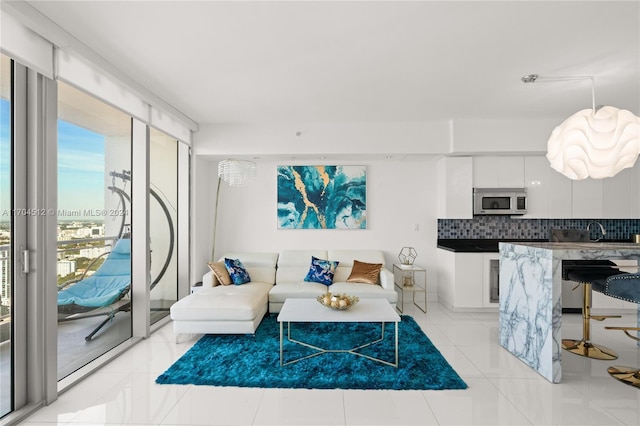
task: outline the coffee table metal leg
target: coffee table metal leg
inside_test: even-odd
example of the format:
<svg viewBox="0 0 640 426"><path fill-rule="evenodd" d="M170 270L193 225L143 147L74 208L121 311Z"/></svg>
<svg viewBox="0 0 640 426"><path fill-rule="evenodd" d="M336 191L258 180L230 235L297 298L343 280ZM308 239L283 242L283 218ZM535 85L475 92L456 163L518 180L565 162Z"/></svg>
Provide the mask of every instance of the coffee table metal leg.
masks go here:
<svg viewBox="0 0 640 426"><path fill-rule="evenodd" d="M395 322L395 367L398 367L399 363L399 355L398 346L399 341L398 336L398 322Z"/></svg>
<svg viewBox="0 0 640 426"><path fill-rule="evenodd" d="M283 364L283 322L280 322L280 365L282 368Z"/></svg>
<svg viewBox="0 0 640 426"><path fill-rule="evenodd" d="M384 360L357 352L359 350L383 341L385 332L385 323L381 322L381 334L380 338L363 344L350 349L326 349L295 339L291 337L291 327L289 321L287 324L287 340L294 343L316 350L317 352L292 360L284 362L283 357L283 322L280 322L280 367L298 362L308 358L314 357L326 353L348 353L387 365L392 366L397 368L399 365L399 349L398 322L395 322L395 363Z"/></svg>

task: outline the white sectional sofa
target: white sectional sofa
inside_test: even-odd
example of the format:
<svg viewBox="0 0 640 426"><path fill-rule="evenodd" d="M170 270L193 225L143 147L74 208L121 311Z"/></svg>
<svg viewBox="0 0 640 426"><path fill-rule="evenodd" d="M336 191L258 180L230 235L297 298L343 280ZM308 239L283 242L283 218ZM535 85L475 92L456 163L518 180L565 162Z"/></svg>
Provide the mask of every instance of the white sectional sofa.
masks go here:
<svg viewBox="0 0 640 426"><path fill-rule="evenodd" d="M363 298L384 298L395 307L398 296L394 289L393 273L385 267L384 254L379 250L289 250L278 253L261 253L249 252L227 253L222 257L240 259L251 277L251 282L240 285L219 285L213 273L208 271L203 277L203 289L191 294L172 305L170 311L175 333L206 334L241 334L254 333L267 311L277 314L287 298L314 298L329 291L333 293L345 293ZM333 282L330 286L313 282L304 281L310 266L312 255L316 258L340 262L335 271ZM382 264L378 285L346 282L352 270L355 259L361 262Z"/></svg>

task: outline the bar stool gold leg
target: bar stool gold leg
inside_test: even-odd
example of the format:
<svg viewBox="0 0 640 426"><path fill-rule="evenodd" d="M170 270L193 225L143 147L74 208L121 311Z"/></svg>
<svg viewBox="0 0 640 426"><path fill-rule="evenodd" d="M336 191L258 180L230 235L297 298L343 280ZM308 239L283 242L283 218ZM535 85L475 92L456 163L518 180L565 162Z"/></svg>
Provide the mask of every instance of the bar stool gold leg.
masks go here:
<svg viewBox="0 0 640 426"><path fill-rule="evenodd" d="M635 387L640 388L640 370L636 368L627 367L623 366L610 366L607 370L610 375L617 380L621 382Z"/></svg>
<svg viewBox="0 0 640 426"><path fill-rule="evenodd" d="M590 341L590 319L600 320L604 320L607 316L596 316L592 317L590 313L591 305L591 283L583 283L583 308L582 312L583 320L583 338L580 340L562 339L562 348L574 354L590 358L602 360L614 360L618 358L617 353L613 350L604 346L595 344Z"/></svg>
<svg viewBox="0 0 640 426"><path fill-rule="evenodd" d="M615 365L617 366L612 366L607 369L608 372L612 377L621 382L635 387L640 388L640 369L625 366ZM623 327L606 326L605 330L621 330L629 337L634 340L640 342L640 338L630 333L631 330L636 332L640 331L640 327L633 327L621 326Z"/></svg>

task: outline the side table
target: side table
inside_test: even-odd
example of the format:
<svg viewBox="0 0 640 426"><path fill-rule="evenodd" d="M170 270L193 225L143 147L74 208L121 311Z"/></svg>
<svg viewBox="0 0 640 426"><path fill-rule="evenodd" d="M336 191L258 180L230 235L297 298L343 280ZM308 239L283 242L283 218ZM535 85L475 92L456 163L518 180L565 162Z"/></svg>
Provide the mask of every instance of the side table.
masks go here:
<svg viewBox="0 0 640 426"><path fill-rule="evenodd" d="M411 292L413 304L425 313L427 310L427 294L426 290L427 286L426 269L415 265L394 264L393 267L394 281L394 285L399 294L400 298L399 304L397 304L397 308L400 313L402 313L404 309L404 292ZM416 301L416 293L423 293L424 299L424 307L419 305Z"/></svg>

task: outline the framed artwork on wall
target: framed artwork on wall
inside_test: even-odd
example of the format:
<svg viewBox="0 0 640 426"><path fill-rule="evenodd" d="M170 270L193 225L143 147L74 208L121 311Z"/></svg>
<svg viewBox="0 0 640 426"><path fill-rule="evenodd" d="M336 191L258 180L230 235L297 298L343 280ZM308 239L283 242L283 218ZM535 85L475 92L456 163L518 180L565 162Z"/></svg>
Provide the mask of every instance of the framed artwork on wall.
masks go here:
<svg viewBox="0 0 640 426"><path fill-rule="evenodd" d="M308 166L278 166L277 173L277 216L279 229L366 229L366 166L349 165L345 166Z"/></svg>

